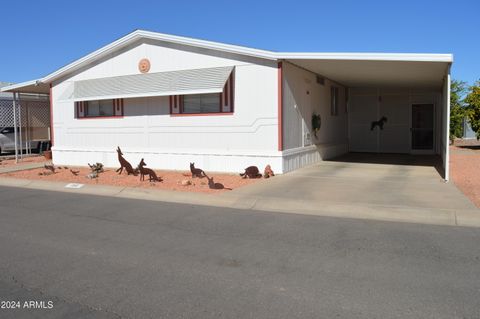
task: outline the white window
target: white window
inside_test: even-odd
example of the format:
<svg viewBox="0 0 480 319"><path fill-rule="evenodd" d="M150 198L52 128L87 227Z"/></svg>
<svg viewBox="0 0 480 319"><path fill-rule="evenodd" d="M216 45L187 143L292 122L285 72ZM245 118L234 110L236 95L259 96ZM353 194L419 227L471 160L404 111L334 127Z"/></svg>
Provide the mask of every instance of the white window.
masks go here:
<svg viewBox="0 0 480 319"><path fill-rule="evenodd" d="M216 113L221 112L221 94L197 94L195 95L186 95L182 97L182 113L196 114L203 113Z"/></svg>
<svg viewBox="0 0 480 319"><path fill-rule="evenodd" d="M332 85L331 90L331 114L332 116L336 116L338 115L339 101L339 88L337 87L333 87Z"/></svg>
<svg viewBox="0 0 480 319"><path fill-rule="evenodd" d="M115 112L114 111L114 100L99 100L97 101L89 101L85 102L85 117L95 117L114 116Z"/></svg>

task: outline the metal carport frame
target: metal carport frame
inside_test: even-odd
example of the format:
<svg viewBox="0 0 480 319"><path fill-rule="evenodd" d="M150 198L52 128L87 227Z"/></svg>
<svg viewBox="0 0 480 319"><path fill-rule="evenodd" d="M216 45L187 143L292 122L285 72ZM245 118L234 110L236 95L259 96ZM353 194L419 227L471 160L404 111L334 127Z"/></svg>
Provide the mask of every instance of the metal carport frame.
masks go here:
<svg viewBox="0 0 480 319"><path fill-rule="evenodd" d="M51 132L50 114L44 114L45 112L50 113L49 97L49 88L35 81L31 81L23 83L10 85L1 88L1 92L8 92L13 94L12 105L13 120L12 125L14 129L15 158L16 162L23 157L25 148L25 154L31 154L32 148L32 137L33 131L31 122L42 122L44 125L39 127L47 128L48 131L46 139L50 140ZM33 112L28 112L31 110L36 110ZM8 119L3 120L8 122ZM25 127L25 132L22 131ZM32 115L32 113L38 113Z"/></svg>

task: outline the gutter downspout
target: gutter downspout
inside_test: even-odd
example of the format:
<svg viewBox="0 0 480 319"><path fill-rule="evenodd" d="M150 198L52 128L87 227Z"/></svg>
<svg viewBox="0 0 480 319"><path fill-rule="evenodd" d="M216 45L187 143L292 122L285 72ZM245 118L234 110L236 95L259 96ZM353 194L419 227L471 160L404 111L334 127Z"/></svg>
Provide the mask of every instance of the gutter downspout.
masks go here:
<svg viewBox="0 0 480 319"><path fill-rule="evenodd" d="M278 151L282 152L284 148L283 145L283 75L283 65L282 61L278 61L277 72L277 103L278 131L278 135L277 139L278 143Z"/></svg>

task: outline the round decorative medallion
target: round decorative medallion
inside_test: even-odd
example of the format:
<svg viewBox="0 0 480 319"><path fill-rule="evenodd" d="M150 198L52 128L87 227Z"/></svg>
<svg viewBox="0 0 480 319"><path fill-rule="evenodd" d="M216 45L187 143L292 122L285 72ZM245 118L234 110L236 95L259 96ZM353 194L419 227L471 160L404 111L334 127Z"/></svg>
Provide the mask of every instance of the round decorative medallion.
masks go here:
<svg viewBox="0 0 480 319"><path fill-rule="evenodd" d="M141 73L148 73L150 69L150 61L148 59L144 58L140 60L138 64L138 68Z"/></svg>

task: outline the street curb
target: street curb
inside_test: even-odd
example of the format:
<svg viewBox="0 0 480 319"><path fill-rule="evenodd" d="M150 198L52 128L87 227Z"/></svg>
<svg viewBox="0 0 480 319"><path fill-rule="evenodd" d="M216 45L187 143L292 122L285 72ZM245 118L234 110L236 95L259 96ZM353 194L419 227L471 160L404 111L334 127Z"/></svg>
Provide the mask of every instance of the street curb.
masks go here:
<svg viewBox="0 0 480 319"><path fill-rule="evenodd" d="M0 186L23 188L91 195L166 202L184 204L264 211L269 212L297 214L327 217L409 223L469 227L480 227L480 210L470 210L436 209L421 207L397 206L360 204L356 205L350 205L339 203L325 203L320 207L312 206L308 201L279 198L271 198L253 197L235 193L209 194L163 190L158 190L117 186L84 184L82 188L65 188L68 183L0 177Z"/></svg>

